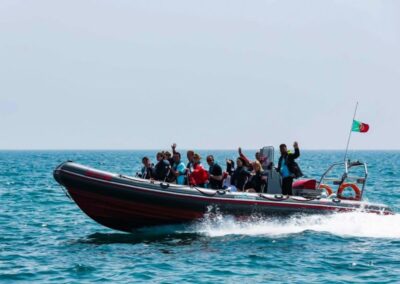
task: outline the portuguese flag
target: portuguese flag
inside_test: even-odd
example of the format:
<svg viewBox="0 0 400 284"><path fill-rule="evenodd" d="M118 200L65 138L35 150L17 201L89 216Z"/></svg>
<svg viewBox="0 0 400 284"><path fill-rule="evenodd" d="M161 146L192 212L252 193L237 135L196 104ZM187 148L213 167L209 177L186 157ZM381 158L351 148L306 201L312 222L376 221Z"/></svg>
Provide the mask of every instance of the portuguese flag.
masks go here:
<svg viewBox="0 0 400 284"><path fill-rule="evenodd" d="M352 129L353 132L357 132L364 133L368 132L369 128L369 125L356 120L353 120Z"/></svg>

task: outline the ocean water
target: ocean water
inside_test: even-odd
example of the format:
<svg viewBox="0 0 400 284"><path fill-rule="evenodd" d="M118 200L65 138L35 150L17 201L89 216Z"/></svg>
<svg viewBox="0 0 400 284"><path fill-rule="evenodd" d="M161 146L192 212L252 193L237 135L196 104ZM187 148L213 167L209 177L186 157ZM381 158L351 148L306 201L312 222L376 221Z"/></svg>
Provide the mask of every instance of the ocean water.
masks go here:
<svg viewBox="0 0 400 284"><path fill-rule="evenodd" d="M400 283L400 215L384 216L360 213L335 214L328 216L295 216L287 219L271 218L243 221L237 221L228 216L220 216L216 219L206 219L185 225L148 228L129 234L111 230L99 225L86 216L63 192L60 186L53 180L52 171L62 161L71 160L97 168L122 174L131 175L139 169L141 157L145 155L154 156L156 151L0 151L0 283L27 282L48 283L137 282L172 283L181 282L194 283L237 282L251 283ZM349 153L351 157L369 162L369 176L365 198L370 201L388 204L395 212L400 212L400 152L357 151ZM304 151L299 161L303 171L309 177L320 176L330 164L343 158L343 151ZM202 155L212 152L223 165L225 158L235 158L235 151L202 151ZM253 157L255 151L247 151L248 156Z"/></svg>

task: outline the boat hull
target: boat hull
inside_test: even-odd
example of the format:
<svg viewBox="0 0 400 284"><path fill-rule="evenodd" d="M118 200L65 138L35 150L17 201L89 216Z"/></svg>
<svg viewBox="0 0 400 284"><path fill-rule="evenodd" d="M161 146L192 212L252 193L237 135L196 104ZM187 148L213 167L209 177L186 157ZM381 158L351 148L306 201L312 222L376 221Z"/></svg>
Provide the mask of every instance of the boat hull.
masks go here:
<svg viewBox="0 0 400 284"><path fill-rule="evenodd" d="M288 215L297 213L310 214L318 214L362 210L366 212L382 214L392 214L388 206L362 202L325 199L308 199L301 197L287 197L268 194L244 193L234 193L196 188L156 182L118 175L93 169L67 161L55 169L54 176L57 181L67 189L69 195L84 213L100 224L113 229L129 232L141 227L185 223L201 219L207 214L225 214L241 217L257 216Z"/></svg>

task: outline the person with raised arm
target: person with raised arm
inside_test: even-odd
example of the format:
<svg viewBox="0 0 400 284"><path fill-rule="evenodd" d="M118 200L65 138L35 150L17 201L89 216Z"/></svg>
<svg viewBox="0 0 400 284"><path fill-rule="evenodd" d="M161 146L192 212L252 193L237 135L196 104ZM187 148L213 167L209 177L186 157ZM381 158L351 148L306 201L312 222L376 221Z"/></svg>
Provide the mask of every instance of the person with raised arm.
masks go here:
<svg viewBox="0 0 400 284"><path fill-rule="evenodd" d="M300 177L303 175L298 165L295 161L300 155L299 147L297 142L294 142L293 146L295 151L292 153L287 150L287 147L284 143L279 146L281 155L279 159L278 164L277 171L281 174L282 178L282 194L287 195L292 195L292 189L293 179Z"/></svg>
<svg viewBox="0 0 400 284"><path fill-rule="evenodd" d="M243 159L244 163L244 165L250 169L252 169L253 163L253 162L248 159L243 153L241 147L238 148L239 157ZM257 161L261 163L262 164L261 154L258 150L255 154L255 161Z"/></svg>
<svg viewBox="0 0 400 284"><path fill-rule="evenodd" d="M188 162L186 166L186 170L187 182L189 182L189 176L193 170L194 158L194 154L195 154L193 150L188 150L187 152L187 156ZM178 144L174 143L171 146L171 147L173 154L176 153L176 149L177 145Z"/></svg>
<svg viewBox="0 0 400 284"><path fill-rule="evenodd" d="M175 175L176 181L176 183L180 185L184 185L185 184L186 174L186 168L185 164L181 161L181 155L180 153L175 151L173 155L174 163L171 169L171 172L174 177Z"/></svg>

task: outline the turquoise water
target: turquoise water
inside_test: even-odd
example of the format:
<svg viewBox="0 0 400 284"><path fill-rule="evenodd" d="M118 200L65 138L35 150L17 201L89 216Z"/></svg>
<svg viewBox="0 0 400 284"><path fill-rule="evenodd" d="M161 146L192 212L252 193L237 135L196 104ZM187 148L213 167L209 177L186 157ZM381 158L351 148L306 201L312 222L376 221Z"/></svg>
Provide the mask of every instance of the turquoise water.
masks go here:
<svg viewBox="0 0 400 284"><path fill-rule="evenodd" d="M288 219L273 218L242 222L236 221L229 217L221 217L215 220L206 219L193 224L145 229L131 234L120 233L100 226L83 214L73 202L66 197L61 188L52 178L52 170L62 161L71 160L104 170L130 175L138 169L142 155L155 155L152 151L1 151L0 159L0 282L78 283L111 281L126 282L140 282L144 281L168 283L183 282L201 283L222 282L235 283L239 281L268 283L387 283L400 282L400 215L384 216L359 213L337 214L330 216L298 216ZM370 177L365 197L370 201L389 204L395 211L400 212L400 176L398 172L400 165L400 152L363 152L351 152L351 157L368 161ZM330 163L342 160L343 153L335 151L304 151L300 160L303 172L309 176L320 176ZM211 151L222 164L226 157L235 157L235 151ZM248 150L247 155L252 157L254 152Z"/></svg>

